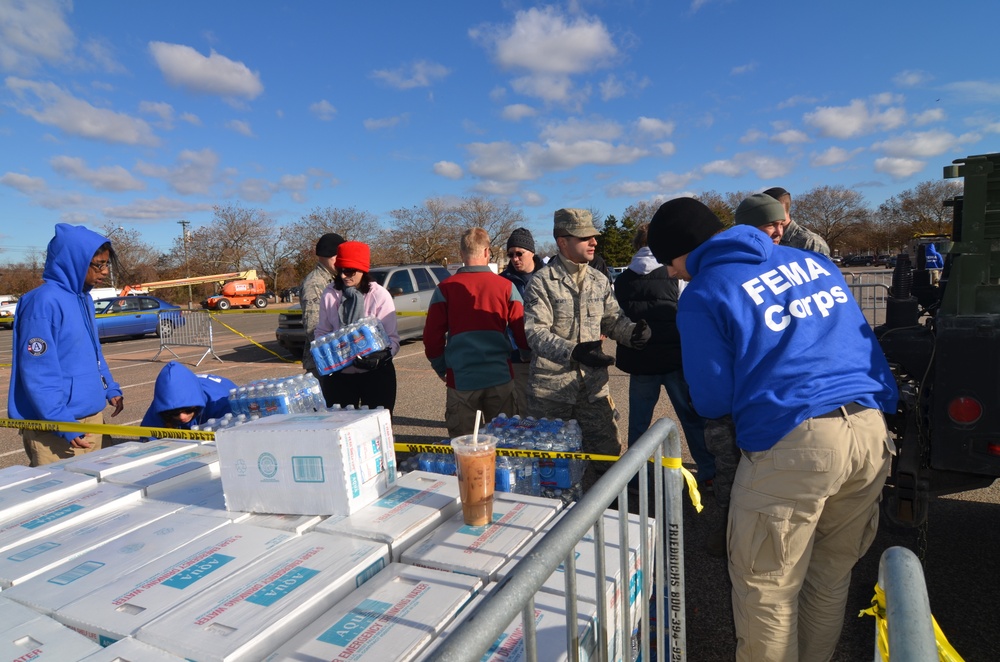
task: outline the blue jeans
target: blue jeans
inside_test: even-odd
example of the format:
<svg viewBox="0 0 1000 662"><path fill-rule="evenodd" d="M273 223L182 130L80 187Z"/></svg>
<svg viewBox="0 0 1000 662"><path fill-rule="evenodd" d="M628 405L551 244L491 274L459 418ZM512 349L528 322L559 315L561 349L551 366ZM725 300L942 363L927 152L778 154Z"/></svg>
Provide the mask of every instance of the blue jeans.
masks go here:
<svg viewBox="0 0 1000 662"><path fill-rule="evenodd" d="M664 387L678 417L690 452L697 466L698 480L703 481L714 478L716 473L714 456L706 448L704 429L704 420L691 406L688 388L681 369L670 373L654 375L630 375L629 390L629 406L628 439L630 446L649 428L655 407L659 399L661 385Z"/></svg>

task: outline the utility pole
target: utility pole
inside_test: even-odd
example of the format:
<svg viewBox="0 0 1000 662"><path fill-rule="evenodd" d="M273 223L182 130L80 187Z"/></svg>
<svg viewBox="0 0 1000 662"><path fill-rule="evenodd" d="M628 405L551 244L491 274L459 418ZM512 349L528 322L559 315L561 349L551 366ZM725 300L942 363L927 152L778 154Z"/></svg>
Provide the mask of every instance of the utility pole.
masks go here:
<svg viewBox="0 0 1000 662"><path fill-rule="evenodd" d="M190 267L190 263L188 257L188 251L187 246L188 238L187 227L190 221L182 220L177 222L182 226L182 240L186 273L187 278L191 278ZM188 309L193 310L193 300L192 287L191 283L188 283L189 298Z"/></svg>

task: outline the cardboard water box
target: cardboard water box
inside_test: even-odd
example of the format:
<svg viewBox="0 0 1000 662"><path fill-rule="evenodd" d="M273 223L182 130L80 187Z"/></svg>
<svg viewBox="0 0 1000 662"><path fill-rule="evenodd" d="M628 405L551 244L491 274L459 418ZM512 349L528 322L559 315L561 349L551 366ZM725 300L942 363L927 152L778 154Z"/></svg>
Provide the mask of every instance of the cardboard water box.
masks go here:
<svg viewBox="0 0 1000 662"><path fill-rule="evenodd" d="M482 585L481 580L471 576L393 563L366 584L317 619L265 660L333 660L383 662L389 660L404 662L414 659L455 616Z"/></svg>
<svg viewBox="0 0 1000 662"><path fill-rule="evenodd" d="M11 548L0 555L0 587L5 589L25 581L55 566L70 560L92 549L178 510L179 506L162 503L156 504L146 501L138 501L124 507L84 521L29 542Z"/></svg>
<svg viewBox="0 0 1000 662"><path fill-rule="evenodd" d="M111 483L132 486L143 490L145 495L151 497L198 477L211 477L213 466L217 469L218 457L215 447L209 444L200 445L182 444L183 452L158 457L151 461L108 476L105 480Z"/></svg>
<svg viewBox="0 0 1000 662"><path fill-rule="evenodd" d="M497 493L494 499L493 524L481 526L466 525L461 511L403 552L401 559L403 563L478 576L485 582L495 581L497 571L554 516L562 509L562 501L509 493Z"/></svg>
<svg viewBox="0 0 1000 662"><path fill-rule="evenodd" d="M0 489L0 521L8 520L28 511L39 509L46 504L61 500L95 487L98 481L94 478L59 471L52 473L44 473Z"/></svg>
<svg viewBox="0 0 1000 662"><path fill-rule="evenodd" d="M251 513L226 510L221 478L218 472L218 465L213 465L208 475L198 474L191 479L180 484L172 484L169 490L158 491L147 500L165 502L182 506L187 513L196 514L213 517L224 517L234 522L246 521Z"/></svg>
<svg viewBox="0 0 1000 662"><path fill-rule="evenodd" d="M127 534L90 550L70 561L61 564L13 587L2 591L2 595L46 614L50 614L67 605L88 595L127 574L207 535L229 524L227 519L191 515L178 511Z"/></svg>
<svg viewBox="0 0 1000 662"><path fill-rule="evenodd" d="M48 504L37 510L26 512L0 524L0 552L49 535L54 532L127 505L141 499L141 492L131 488L105 484L94 484L92 488L65 499Z"/></svg>
<svg viewBox="0 0 1000 662"><path fill-rule="evenodd" d="M0 596L0 629L22 624L34 619L41 615L37 611L3 596Z"/></svg>
<svg viewBox="0 0 1000 662"><path fill-rule="evenodd" d="M351 516L333 516L325 520L316 527L317 531L356 536L381 541L389 544L393 561L398 562L402 554L410 545L461 510L457 479L427 472L416 471L400 476L395 489Z"/></svg>
<svg viewBox="0 0 1000 662"><path fill-rule="evenodd" d="M176 441L153 441L145 443L132 441L101 449L97 451L68 459L63 467L67 471L94 476L104 480L117 473L131 469L147 463L161 460L172 455L177 455L189 451L192 445Z"/></svg>
<svg viewBox="0 0 1000 662"><path fill-rule="evenodd" d="M138 639L198 662L231 662L237 660L260 660L357 588L376 575L389 563L388 547L381 543L312 532L289 541L223 581L217 582L139 630Z"/></svg>
<svg viewBox="0 0 1000 662"><path fill-rule="evenodd" d="M99 646L77 633L48 617L36 614L34 618L26 622L11 626L0 624L0 659L63 662L70 660L77 660L89 654L101 650Z"/></svg>
<svg viewBox="0 0 1000 662"><path fill-rule="evenodd" d="M131 572L79 599L56 610L53 617L103 645L134 634L156 617L215 583L239 571L275 547L289 540L291 536L283 532L240 524L229 524Z"/></svg>
<svg viewBox="0 0 1000 662"><path fill-rule="evenodd" d="M535 596L535 616L537 659L547 662L563 662L571 659L567 651L567 630L568 615L563 597L539 591ZM481 658L482 662L519 662L527 659L524 648L524 632L522 615L521 611ZM580 601L578 605L577 622L578 652L580 662L588 662L592 659L600 659L595 653L597 645L597 617L596 604ZM423 662L429 662L435 659L438 648L475 608L471 604L442 633L419 659ZM482 599L490 599L488 590Z"/></svg>
<svg viewBox="0 0 1000 662"><path fill-rule="evenodd" d="M80 662L185 662L184 658L175 655L130 637L118 641L88 656L81 658Z"/></svg>
<svg viewBox="0 0 1000 662"><path fill-rule="evenodd" d="M622 580L620 518L618 511L607 510L603 515L604 529L605 578L603 595L608 620L608 660L622 660L632 648L624 648L627 638L616 636L621 630L623 596L627 596L632 629L636 632L641 611L641 603L638 598L640 584L645 583L645 596L649 597L652 584L652 569L646 571L642 566L639 516L634 514L628 516L627 582ZM574 548L574 561L576 572L576 585L575 594L578 600L596 604L598 600L597 577L597 559L592 530ZM518 562L528 554L557 522L558 517L518 552L497 574L498 581L507 576ZM565 597L565 567L561 564L539 590ZM647 556L652 565L655 538L655 520L647 519Z"/></svg>
<svg viewBox="0 0 1000 662"><path fill-rule="evenodd" d="M236 511L306 515L351 515L395 487L397 476L390 417L387 409L372 410L338 410L307 414L292 414L268 416L246 424L217 431L216 437L227 508Z"/></svg>
<svg viewBox="0 0 1000 662"><path fill-rule="evenodd" d="M0 490L23 483L29 480L41 477L52 473L52 470L46 465L39 467L30 467L22 465L11 465L0 470Z"/></svg>
<svg viewBox="0 0 1000 662"><path fill-rule="evenodd" d="M247 518L243 521L248 524L286 531L299 535L306 533L314 529L324 519L320 516L297 515L257 514L248 514Z"/></svg>

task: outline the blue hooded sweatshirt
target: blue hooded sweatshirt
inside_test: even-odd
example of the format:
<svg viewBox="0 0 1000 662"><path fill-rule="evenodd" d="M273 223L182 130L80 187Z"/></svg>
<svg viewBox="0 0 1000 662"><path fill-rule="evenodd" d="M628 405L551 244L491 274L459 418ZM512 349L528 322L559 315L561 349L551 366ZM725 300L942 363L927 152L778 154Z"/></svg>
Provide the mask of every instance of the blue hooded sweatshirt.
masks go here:
<svg viewBox="0 0 1000 662"><path fill-rule="evenodd" d="M898 395L896 384L880 346L837 267L825 255L775 244L755 227L739 225L714 236L688 255L686 266L692 279L679 300L678 316L684 369L694 406L700 415L713 419L732 413L736 426L738 446L749 451L767 450L805 420L851 403L895 413Z"/></svg>
<svg viewBox="0 0 1000 662"><path fill-rule="evenodd" d="M185 366L175 361L171 361L162 368L155 382L154 398L143 419L141 425L147 427L165 427L161 412L187 407L200 407L201 411L191 422L183 427L188 429L193 424L202 424L210 418L219 418L232 411L228 398L230 389L236 388L236 384L227 378L209 374L195 374Z"/></svg>
<svg viewBox="0 0 1000 662"><path fill-rule="evenodd" d="M25 294L18 302L13 334L13 359L8 402L9 417L16 419L70 422L102 412L112 398L123 395L119 385L113 380L102 352L96 326L94 305L84 281L94 255L108 239L82 226L56 224L54 237L48 244L42 285ZM80 432L59 432L68 442L79 436Z"/></svg>

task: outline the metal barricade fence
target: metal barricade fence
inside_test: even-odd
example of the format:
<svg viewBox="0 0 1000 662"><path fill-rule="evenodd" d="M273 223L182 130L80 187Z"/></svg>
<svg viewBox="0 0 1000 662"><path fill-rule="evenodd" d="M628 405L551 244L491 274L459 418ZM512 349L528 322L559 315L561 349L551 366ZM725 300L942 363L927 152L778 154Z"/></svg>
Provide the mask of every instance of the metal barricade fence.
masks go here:
<svg viewBox="0 0 1000 662"><path fill-rule="evenodd" d="M866 318L871 326L878 326L886 322L886 304L890 291L892 275L892 271L876 271L848 274L844 274L847 279L851 292Z"/></svg>
<svg viewBox="0 0 1000 662"><path fill-rule="evenodd" d="M537 662L534 595L562 563L565 575L567 660L580 660L580 645L574 549L592 529L596 565L597 596L606 595L605 577L604 513L617 497L619 514L619 569L623 584L618 621L610 628L605 599L597 601L596 646L591 659L607 660L610 629L621 659L631 660L631 638L637 624L641 659L650 661L651 637L655 637L658 660L685 661L686 655L685 591L683 549L682 495L684 483L680 467L680 437L675 422L664 417L652 425L511 571L437 649L433 659L448 662L479 661L519 614L523 622L524 660ZM639 555L643 577L637 581L635 599L640 607L638 624L631 623L630 592L628 505L630 479L638 474L639 523L648 522L648 473L654 475L655 526L640 526ZM678 460L662 471L646 471L651 457L656 467L663 467L664 457ZM650 629L650 599L655 598L656 621L655 632ZM649 559L648 535L654 535L653 559ZM650 567L655 570L655 582L648 581Z"/></svg>
<svg viewBox="0 0 1000 662"><path fill-rule="evenodd" d="M903 547L890 547L880 556L878 586L885 594L885 614L889 659L907 662L937 662L939 657L930 605L920 561L912 551ZM879 643L880 635L878 622L876 628L876 647L874 659L879 662L883 659Z"/></svg>
<svg viewBox="0 0 1000 662"><path fill-rule="evenodd" d="M208 311L172 310L158 312L158 333L160 340L159 350L152 360L156 360L164 350L168 351L176 358L181 358L170 348L181 346L202 347L206 349L195 365L198 365L210 354L222 363L222 359L214 352L213 341L212 319Z"/></svg>

